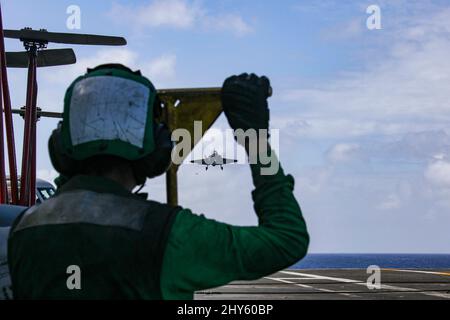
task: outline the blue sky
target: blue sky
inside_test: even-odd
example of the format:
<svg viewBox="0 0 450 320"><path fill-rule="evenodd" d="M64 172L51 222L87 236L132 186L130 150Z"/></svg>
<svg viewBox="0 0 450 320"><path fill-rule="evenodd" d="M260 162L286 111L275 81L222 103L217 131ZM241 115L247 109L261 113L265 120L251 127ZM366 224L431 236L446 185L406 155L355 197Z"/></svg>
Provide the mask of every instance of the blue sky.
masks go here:
<svg viewBox="0 0 450 320"><path fill-rule="evenodd" d="M67 6L74 4L81 8L81 29L74 32L120 35L127 37L128 46L120 48L74 46L79 61L75 66L39 69L39 105L47 110L61 111L64 92L71 81L88 67L107 62L121 62L142 70L158 88L218 86L231 74L249 72L268 75L272 82L274 96L270 99L272 128L280 129L280 159L285 170L296 178L296 192L312 235L311 252L391 252L450 253L450 150L449 114L450 42L450 7L447 1L372 0L368 1L238 1L230 0L208 1L169 0L115 1L45 1L9 0L2 1L5 28L31 27L66 32ZM182 205L217 220L243 225L256 224L250 194L252 187L248 166L241 165L205 172L203 168L187 164L180 169L180 197ZM38 169L41 177L49 179L55 175L49 162L46 147L49 134L56 125L56 120L43 119L39 122ZM25 71L9 69L13 106L23 105L25 96ZM380 5L382 30L366 29L366 8L373 4ZM164 200L164 178L148 181L146 189L154 199ZM206 152L215 147L222 152L221 145L214 145L215 134L211 132L204 140L209 143ZM16 117L17 146L21 145L22 121ZM7 50L21 50L18 42L7 40ZM222 130L228 127L222 116L214 127Z"/></svg>

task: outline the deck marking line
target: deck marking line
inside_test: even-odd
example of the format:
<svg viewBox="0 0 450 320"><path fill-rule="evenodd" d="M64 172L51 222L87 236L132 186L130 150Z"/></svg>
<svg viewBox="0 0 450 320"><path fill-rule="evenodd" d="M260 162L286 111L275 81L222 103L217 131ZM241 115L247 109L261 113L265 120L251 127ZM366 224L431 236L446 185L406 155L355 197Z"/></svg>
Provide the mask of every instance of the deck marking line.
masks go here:
<svg viewBox="0 0 450 320"><path fill-rule="evenodd" d="M331 280L339 282L348 283L352 283L356 285L361 285L367 288L366 283L361 283L360 281L349 279L333 277L316 275L290 271L279 271L282 273L292 275L298 275L303 277L307 277L309 276L314 279L318 279ZM450 294L445 294L434 292L421 292L420 290L411 288L401 287L381 284L381 289L384 289L396 291L403 291L416 292L421 294L443 298L450 299Z"/></svg>
<svg viewBox="0 0 450 320"><path fill-rule="evenodd" d="M359 297L357 296L352 294L346 293L340 293L336 291L328 289L319 288L304 284L297 283L279 278L265 277L266 279L283 282L289 284L290 284L301 287L316 290L323 292L330 293L336 293L340 295L351 297Z"/></svg>
<svg viewBox="0 0 450 320"><path fill-rule="evenodd" d="M307 277L278 277L275 279L291 280L311 280L311 278Z"/></svg>
<svg viewBox="0 0 450 320"><path fill-rule="evenodd" d="M384 268L381 270L392 271L401 272L418 273L426 274L441 275L450 276L450 273L433 271L414 270L404 269L398 269Z"/></svg>

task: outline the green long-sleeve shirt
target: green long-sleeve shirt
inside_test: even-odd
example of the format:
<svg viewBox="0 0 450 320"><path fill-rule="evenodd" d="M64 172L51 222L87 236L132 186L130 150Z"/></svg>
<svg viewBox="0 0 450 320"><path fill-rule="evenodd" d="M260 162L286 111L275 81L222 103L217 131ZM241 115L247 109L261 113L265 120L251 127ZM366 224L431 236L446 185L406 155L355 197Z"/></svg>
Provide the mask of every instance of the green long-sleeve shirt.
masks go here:
<svg viewBox="0 0 450 320"><path fill-rule="evenodd" d="M307 252L309 238L304 220L299 206L293 194L294 180L292 176L284 174L282 168L273 176L264 176L260 174L261 165L250 165L255 188L252 194L255 210L259 221L258 226L248 227L241 227L215 221L193 213L188 209L182 209L176 214L167 238L162 260L160 278L160 296L164 299L192 299L195 291L220 286L235 280L249 280L259 278L290 266L302 258ZM67 251L76 252L85 246L88 238L91 244L85 249L91 251L83 263L102 263L95 255L96 247L104 248L105 240L97 240L88 225L80 224L82 230L67 226L50 225L24 230L15 241L14 252L10 252L10 266L13 265L12 274L31 276L23 284L36 291L26 295L30 297L38 298L46 292L40 286L52 286L55 279L60 279L65 284L65 273L60 266L73 263L70 256L64 257ZM86 176L76 176L70 182L70 187L59 191L59 195L76 190L86 190L132 198L138 198L118 184L105 178ZM125 265L128 261L119 261L120 265L116 271L111 271L116 282L115 288L122 283L130 293L126 297L150 297L153 295L141 295L128 286L127 279L120 280L121 274L130 267ZM69 297L65 285L48 295L54 298ZM50 245L48 249L40 247L39 254L33 247L36 240L40 246ZM128 248L115 248L126 255ZM52 251L59 257L56 264L52 257ZM111 238L107 241L117 241L117 237L109 233ZM46 255L48 261L42 261L42 254ZM38 274L37 270L45 270L45 274ZM86 204L74 203L85 207L90 210ZM94 274L91 281L97 281ZM54 277L50 272L58 272ZM92 291L89 296L97 296ZM69 237L65 242L63 237ZM82 292L79 297L84 297Z"/></svg>

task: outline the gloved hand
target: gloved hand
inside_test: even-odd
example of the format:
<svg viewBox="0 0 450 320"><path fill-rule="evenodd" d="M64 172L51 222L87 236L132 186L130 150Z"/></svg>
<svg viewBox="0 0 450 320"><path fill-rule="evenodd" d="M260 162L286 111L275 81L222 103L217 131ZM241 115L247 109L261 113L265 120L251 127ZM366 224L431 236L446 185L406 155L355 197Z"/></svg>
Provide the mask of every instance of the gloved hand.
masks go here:
<svg viewBox="0 0 450 320"><path fill-rule="evenodd" d="M254 74L249 74L245 73L238 76L233 76L226 79L223 85L221 95L222 105L226 116L230 125L233 130L240 129L246 130L251 129L259 130L260 129L269 129L269 111L267 99L272 94L269 80L266 76L259 77Z"/></svg>

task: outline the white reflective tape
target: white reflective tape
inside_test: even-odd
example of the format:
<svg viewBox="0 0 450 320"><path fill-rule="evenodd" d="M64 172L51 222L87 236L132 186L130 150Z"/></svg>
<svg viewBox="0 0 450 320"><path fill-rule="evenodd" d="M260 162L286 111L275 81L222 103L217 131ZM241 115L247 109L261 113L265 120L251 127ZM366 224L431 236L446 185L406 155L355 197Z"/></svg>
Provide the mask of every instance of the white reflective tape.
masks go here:
<svg viewBox="0 0 450 320"><path fill-rule="evenodd" d="M144 201L124 198L113 194L105 193L100 193L84 190L74 190L76 191L65 192L58 195L47 200L41 204L31 207L25 214L14 230L16 232L29 228L46 225L75 224L79 223L92 224L110 227L120 227L138 231L142 230L149 207L148 202Z"/></svg>
<svg viewBox="0 0 450 320"><path fill-rule="evenodd" d="M149 95L149 88L142 84L135 81L123 78L110 76L98 76L84 79L75 84L71 98L69 115L70 119L70 132L73 146L92 141L103 140L114 140L116 139L127 142L137 147L142 148L144 143L144 137L147 118Z"/></svg>

